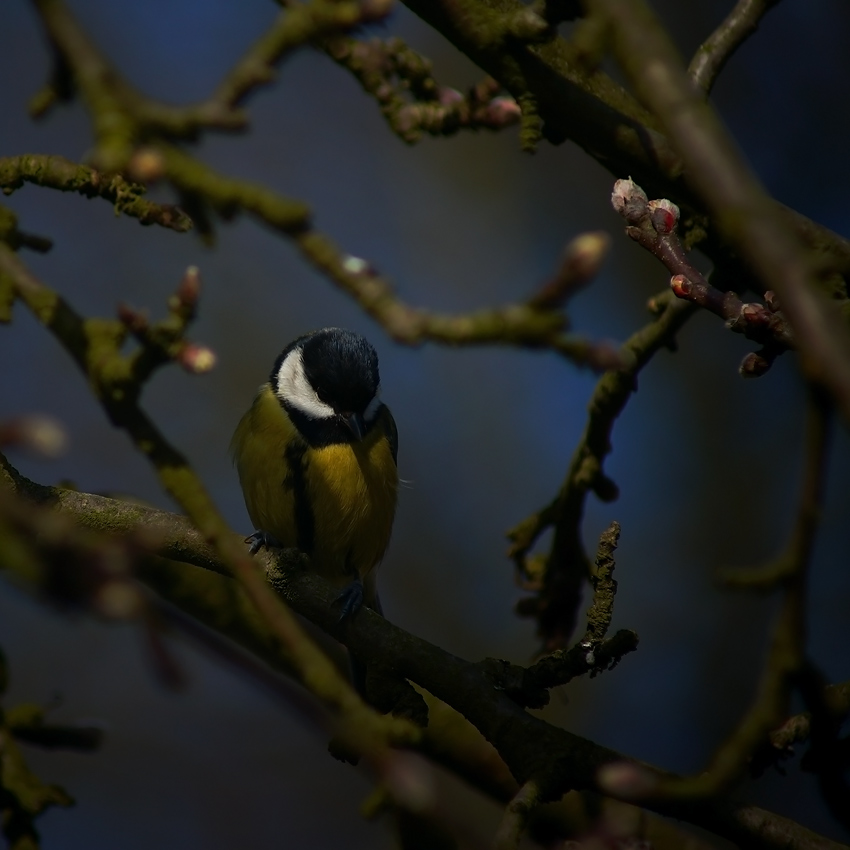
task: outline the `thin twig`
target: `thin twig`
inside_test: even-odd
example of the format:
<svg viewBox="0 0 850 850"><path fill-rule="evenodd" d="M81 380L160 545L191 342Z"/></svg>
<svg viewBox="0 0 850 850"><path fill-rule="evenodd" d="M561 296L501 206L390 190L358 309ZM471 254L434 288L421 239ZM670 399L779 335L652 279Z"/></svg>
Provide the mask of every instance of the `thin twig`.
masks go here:
<svg viewBox="0 0 850 850"><path fill-rule="evenodd" d="M671 293L665 293L651 302L658 315L652 322L634 334L621 346L622 358L628 365L623 368L606 372L599 380L588 404L588 421L581 439L573 453L565 479L555 500L509 532L510 553L521 575L527 579L523 586L536 595L521 600L517 607L518 614L535 618L547 652L567 646L574 629L581 600L580 588L589 575L588 563L581 537L581 525L587 493L593 492L604 501L612 501L619 495L616 486L603 472L604 461L611 448L610 436L615 422L636 388L636 376L660 348L671 345L680 328L695 311L694 305L674 300ZM542 569L528 555L537 539L549 527L554 527L556 533Z"/></svg>
<svg viewBox="0 0 850 850"><path fill-rule="evenodd" d="M680 798L710 797L725 789L744 773L753 754L787 714L792 687L800 680L806 665L806 624L807 578L816 529L819 523L825 478L831 412L819 389L810 388L808 415L805 470L795 528L786 550L777 560L777 566L766 571L772 582L781 584L783 596L780 612L774 628L770 652L755 701L733 732L720 747L706 770L686 779L664 781L654 792L659 795ZM765 587L763 579L757 586Z"/></svg>
<svg viewBox="0 0 850 850"><path fill-rule="evenodd" d="M693 82L709 95L717 77L729 59L745 40L755 33L764 15L777 4L780 0L739 0L725 19L697 50L692 59L688 69L688 74Z"/></svg>
<svg viewBox="0 0 850 850"><path fill-rule="evenodd" d="M89 198L101 197L113 203L116 212L137 218L142 225L156 224L180 232L185 232L192 228L192 221L180 208L170 204L157 204L142 198L146 188L139 184L131 183L119 174L105 174L85 165L68 160L61 156L28 154L19 156L0 158L0 186L6 194L10 194L27 182L63 191L74 191Z"/></svg>
<svg viewBox="0 0 850 850"><path fill-rule="evenodd" d="M761 344L761 351L747 353L738 370L745 377L758 377L765 374L780 354L797 346L790 324L782 312L778 300L772 291L764 292L765 303L743 301L735 291L718 289L691 263L677 233L680 209L668 199L648 200L646 193L630 179L616 180L612 197L612 206L627 222L626 232L628 236L659 259L672 274L670 285L676 297L690 302L724 319L727 328Z"/></svg>

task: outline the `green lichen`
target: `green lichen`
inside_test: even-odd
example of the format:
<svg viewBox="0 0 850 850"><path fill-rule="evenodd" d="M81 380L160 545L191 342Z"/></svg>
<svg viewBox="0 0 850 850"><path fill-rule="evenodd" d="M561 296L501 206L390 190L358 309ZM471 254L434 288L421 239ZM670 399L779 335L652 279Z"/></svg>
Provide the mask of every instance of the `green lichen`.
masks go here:
<svg viewBox="0 0 850 850"><path fill-rule="evenodd" d="M523 152L534 153L543 137L543 122L539 113L537 101L533 95L526 93L517 98L522 111L522 116L520 130L520 145Z"/></svg>

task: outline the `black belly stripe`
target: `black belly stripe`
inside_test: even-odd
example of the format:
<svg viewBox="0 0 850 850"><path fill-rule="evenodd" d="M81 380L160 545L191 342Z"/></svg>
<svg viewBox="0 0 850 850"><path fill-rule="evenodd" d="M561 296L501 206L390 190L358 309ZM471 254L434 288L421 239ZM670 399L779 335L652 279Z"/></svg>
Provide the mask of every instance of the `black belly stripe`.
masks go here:
<svg viewBox="0 0 850 850"><path fill-rule="evenodd" d="M292 490L294 503L294 515L297 539L297 548L308 554L312 553L315 540L315 521L307 490L306 470L307 462L305 455L307 444L299 440L291 440L284 452L288 472L283 484L284 488Z"/></svg>

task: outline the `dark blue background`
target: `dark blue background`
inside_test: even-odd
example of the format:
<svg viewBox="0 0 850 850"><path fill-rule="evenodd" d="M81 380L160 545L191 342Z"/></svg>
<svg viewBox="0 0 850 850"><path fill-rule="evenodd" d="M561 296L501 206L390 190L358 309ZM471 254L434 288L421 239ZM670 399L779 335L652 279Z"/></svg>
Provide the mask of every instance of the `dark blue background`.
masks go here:
<svg viewBox="0 0 850 850"><path fill-rule="evenodd" d="M364 331L380 352L384 394L400 427L402 492L394 537L379 580L388 618L468 659L494 655L525 664L536 650L533 627L511 613L519 594L506 555L505 530L552 498L580 434L594 378L549 355L500 350L407 349L396 346L340 292L305 265L287 242L245 218L219 228L218 246L114 216L108 204L28 186L9 199L22 228L56 240L48 256L24 255L32 270L86 315L112 315L120 299L159 315L187 265L200 265L205 288L194 336L217 350L219 366L202 379L170 368L146 389L146 408L192 461L235 529L251 530L226 449L233 428L283 344L307 329L334 324ZM804 397L793 357L786 357L762 380L744 383L735 371L749 344L703 314L682 332L679 354L661 353L640 379L640 390L616 425L608 470L623 491L617 504L589 503L584 535L589 547L612 518L622 522L615 626L637 629L641 647L612 673L557 694L547 716L580 734L675 771L699 771L754 696L774 600L718 592L711 577L717 565L749 565L775 555L790 534L800 473ZM407 301L435 310L460 311L521 299L547 278L567 240L584 230L605 229L613 235L613 250L601 276L570 308L578 332L621 340L647 321L646 298L666 286L665 270L628 240L608 203L613 177L572 145L522 155L515 131L425 141L409 149L388 132L374 102L325 56L304 52L281 67L278 84L251 101L252 129L246 137L208 137L199 153L222 172L259 181L312 205L318 228L392 278ZM181 641L171 648L190 675L188 688L176 695L160 689L139 630L60 616L6 584L0 596L0 641L11 659L12 687L7 703L61 699L54 720L100 722L108 731L97 756L27 752L40 777L65 784L80 804L74 811L53 811L40 821L48 848L232 846L390 847L389 829L362 821L357 807L370 791L368 776L330 759L322 741L253 687ZM759 175L775 196L841 233L850 233L845 175L850 8L840 0L815 4L785 0L730 63L715 90L715 101ZM129 80L153 96L181 104L204 97L275 15L274 3L73 0L74 13ZM0 416L39 411L59 417L70 434L70 452L54 463L13 455L23 473L47 483L69 478L82 490L128 492L171 508L146 463L110 425L56 342L18 304L13 325L0 330ZM0 101L2 154L51 153L84 159L92 139L87 116L77 101L34 125L25 105L49 72L48 54L35 14L24 0L3 3ZM844 428L837 435L822 534L816 547L810 608L812 656L833 681L850 677L846 648L850 584L846 567L849 455ZM748 796L830 834L841 835L813 793L813 783L792 763L788 778L769 777L745 789ZM440 82L462 89L481 74L401 6L379 34L398 34L433 59ZM688 56L732 4L668 2L655 4ZM445 793L490 836L499 811L450 780Z"/></svg>

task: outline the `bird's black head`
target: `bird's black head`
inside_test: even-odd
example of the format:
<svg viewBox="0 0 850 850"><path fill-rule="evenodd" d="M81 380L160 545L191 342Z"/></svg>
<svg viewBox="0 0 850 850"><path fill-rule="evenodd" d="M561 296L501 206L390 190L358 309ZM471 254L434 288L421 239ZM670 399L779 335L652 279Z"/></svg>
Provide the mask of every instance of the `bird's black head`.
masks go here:
<svg viewBox="0 0 850 850"><path fill-rule="evenodd" d="M329 405L338 413L363 413L374 398L379 386L378 358L374 349L364 337L351 331L330 328L319 331L305 338L301 348L305 375L321 401Z"/></svg>
<svg viewBox="0 0 850 850"><path fill-rule="evenodd" d="M379 398L380 384L377 354L368 341L359 334L336 328L326 328L298 338L283 351L276 361L271 377L272 388L303 435L313 446L361 439L374 422L381 405Z"/></svg>

